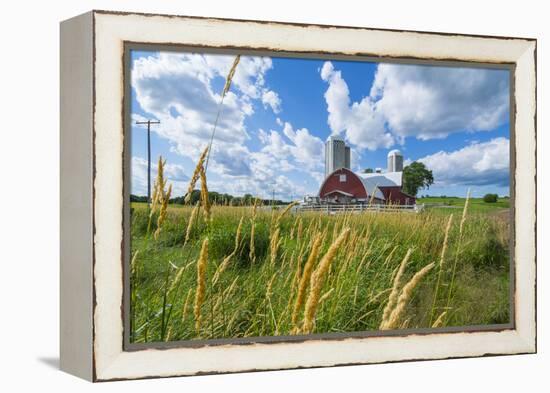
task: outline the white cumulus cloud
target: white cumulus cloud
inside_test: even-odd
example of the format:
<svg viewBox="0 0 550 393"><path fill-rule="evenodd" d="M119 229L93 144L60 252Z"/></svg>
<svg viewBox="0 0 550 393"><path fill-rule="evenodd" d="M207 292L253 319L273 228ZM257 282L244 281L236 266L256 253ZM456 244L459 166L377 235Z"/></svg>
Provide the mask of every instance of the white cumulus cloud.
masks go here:
<svg viewBox="0 0 550 393"><path fill-rule="evenodd" d="M262 102L264 105L264 107L268 107L267 106L271 107L272 111L276 114L280 113L281 109L281 100L276 92L275 92L271 90L264 90L263 94L262 95Z"/></svg>
<svg viewBox="0 0 550 393"><path fill-rule="evenodd" d="M375 76L369 95L356 102L351 102L349 88L340 71L336 70L331 62L326 61L320 71L320 76L329 86L325 93L328 113L328 124L333 134L343 134L350 143L361 149L370 149L387 148L399 141L402 145L406 137L414 137L421 140L443 138L454 132L467 132L490 131L503 124L508 120L509 108L509 72L504 70L474 68L389 64L378 64Z"/></svg>
<svg viewBox="0 0 550 393"><path fill-rule="evenodd" d="M361 149L375 150L379 148L388 148L394 144L394 138L385 128L385 123L384 118L374 109L372 101L370 97L365 97L359 102L355 102L351 103L348 86L342 76L341 71L335 70L333 64L327 61L324 64L320 72L322 79L329 85L325 95L328 113L328 123L333 135L345 133L346 140Z"/></svg>
<svg viewBox="0 0 550 393"><path fill-rule="evenodd" d="M134 61L132 69L132 86L135 91L136 100L144 111L161 121L160 125L154 127L153 131L170 142L174 151L193 160L197 159L202 149L208 144L219 107L221 97L220 92L213 87L216 80L219 85L223 82L234 60L234 56L165 52L159 52L146 57L142 57ZM221 115L218 120L214 146L211 154L212 166L218 173L246 174L249 170L242 161L227 159L229 153L239 151L249 137L245 124L245 119L253 114L253 100L262 100L263 92L268 90L265 86L265 73L273 66L270 58L242 56L232 83L232 89L226 94ZM278 96L273 92L269 98L275 106Z"/></svg>
<svg viewBox="0 0 550 393"><path fill-rule="evenodd" d="M434 180L434 185L445 186L454 186L458 185L471 186L482 186L487 185L504 186L508 186L509 182L509 140L503 137L499 137L486 142L476 142L466 146L458 150L449 152L441 151L437 153L423 157L418 160L426 165L428 169L433 170Z"/></svg>
<svg viewBox="0 0 550 393"><path fill-rule="evenodd" d="M324 145L321 139L311 134L307 128L303 128L295 130L289 122L283 122L283 132L272 130L268 132L259 129L258 137L263 146L260 152L270 155L273 159L276 167L282 166L280 170L291 169L313 171L321 169L324 161Z"/></svg>
<svg viewBox="0 0 550 393"><path fill-rule="evenodd" d="M370 96L374 103L375 110L385 118L391 132L400 137L413 136L423 140L445 137L451 133L463 131L489 131L506 122L509 109L509 73L505 70L457 67L387 64L379 64L377 69Z"/></svg>

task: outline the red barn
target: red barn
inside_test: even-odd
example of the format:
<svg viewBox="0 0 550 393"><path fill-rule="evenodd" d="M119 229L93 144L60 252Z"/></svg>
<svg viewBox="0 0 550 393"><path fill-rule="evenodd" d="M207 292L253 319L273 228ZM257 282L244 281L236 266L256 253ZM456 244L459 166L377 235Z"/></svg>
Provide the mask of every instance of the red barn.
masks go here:
<svg viewBox="0 0 550 393"><path fill-rule="evenodd" d="M367 203L389 204L404 205L414 205L416 201L415 197L408 195L402 191L402 178L403 172L369 173L355 173L349 169L345 168L341 168L334 171L328 175L321 186L319 193L319 199L324 203L340 204Z"/></svg>

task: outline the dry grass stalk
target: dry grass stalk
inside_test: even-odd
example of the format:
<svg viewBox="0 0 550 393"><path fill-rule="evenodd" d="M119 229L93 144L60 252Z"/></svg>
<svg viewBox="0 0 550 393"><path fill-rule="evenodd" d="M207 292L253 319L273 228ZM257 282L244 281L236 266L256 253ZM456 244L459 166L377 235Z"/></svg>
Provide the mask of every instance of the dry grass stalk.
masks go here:
<svg viewBox="0 0 550 393"><path fill-rule="evenodd" d="M451 276L451 280L449 286L447 300L445 308L448 309L450 304L453 291L454 287L454 283L458 261L458 259L461 249L462 245L463 233L463 227L466 220L467 212L469 203L470 195L470 189L468 189L467 196L463 210L462 217L459 228L459 236L452 271Z"/></svg>
<svg viewBox="0 0 550 393"><path fill-rule="evenodd" d="M445 232L443 245L440 257L440 261L439 265L441 269L442 268L444 264L446 251L448 246L448 240L453 218L453 214L452 213L449 217L446 227Z"/></svg>
<svg viewBox="0 0 550 393"><path fill-rule="evenodd" d="M198 201L195 206L192 210L187 227L186 232L184 243L184 246L189 241L191 234L192 229L197 218L199 211L199 204L200 202Z"/></svg>
<svg viewBox="0 0 550 393"><path fill-rule="evenodd" d="M303 231L303 221L301 217L299 217L298 222L297 237L297 241L300 242L301 242Z"/></svg>
<svg viewBox="0 0 550 393"><path fill-rule="evenodd" d="M303 260L304 254L306 250L307 243L305 242L304 241L300 248L298 255L298 263L301 267L301 261ZM311 240L311 237L310 238Z"/></svg>
<svg viewBox="0 0 550 393"><path fill-rule="evenodd" d="M435 328L443 326L444 319L445 315L446 317L447 311L443 311L438 317L434 323L432 324L432 328Z"/></svg>
<svg viewBox="0 0 550 393"><path fill-rule="evenodd" d="M154 235L155 240L157 239L160 234L162 226L166 218L168 205L172 190L172 184L170 184L168 188L168 191L163 196L162 204L160 208L159 215L157 221L157 227L155 232Z"/></svg>
<svg viewBox="0 0 550 393"><path fill-rule="evenodd" d="M377 294L373 296L371 296L370 297L369 302L368 300L367 304L371 304L375 303L384 295L391 290L391 288L387 288L387 289L381 291ZM370 294L372 295L372 293Z"/></svg>
<svg viewBox="0 0 550 393"><path fill-rule="evenodd" d="M208 256L208 238L205 238L202 245L198 261L197 262L197 286L195 295L194 310L195 324L195 328L198 335L200 333L201 323L201 307L204 301L206 289L206 272Z"/></svg>
<svg viewBox="0 0 550 393"><path fill-rule="evenodd" d="M331 294L334 290L334 288L331 288L331 289L324 294L323 294L319 300L319 304L322 304Z"/></svg>
<svg viewBox="0 0 550 393"><path fill-rule="evenodd" d="M201 189L200 198L204 211L204 217L206 222L209 222L211 219L211 207L209 199L209 194L207 184L207 180L205 171L203 166L200 170L201 185Z"/></svg>
<svg viewBox="0 0 550 393"><path fill-rule="evenodd" d="M448 240L453 218L453 213L449 217L446 227L444 238L439 264L439 269L438 276L435 289L434 294L430 316L430 325L433 319L433 315L439 292L439 289L441 281L446 252L448 245Z"/></svg>
<svg viewBox="0 0 550 393"><path fill-rule="evenodd" d="M252 264L254 264L256 260L255 249L255 220L253 219L251 223L250 241L249 248L249 258Z"/></svg>
<svg viewBox="0 0 550 393"><path fill-rule="evenodd" d="M462 235L463 231L463 227L466 219L468 207L469 206L470 194L470 189L468 189L467 195L465 203L463 210L463 212L460 224L459 231L460 236Z"/></svg>
<svg viewBox="0 0 550 393"><path fill-rule="evenodd" d="M235 237L235 243L233 253L235 255L238 250L240 243L241 234L244 217L245 216L241 216L237 229Z"/></svg>
<svg viewBox="0 0 550 393"><path fill-rule="evenodd" d="M281 220L292 208L298 204L297 200L287 205L283 211L279 214L277 218L276 223L279 224Z"/></svg>
<svg viewBox="0 0 550 393"><path fill-rule="evenodd" d="M337 220L334 224L332 233L332 237L331 237L333 240L336 239L337 235L340 232L338 231L339 225L339 219L337 219Z"/></svg>
<svg viewBox="0 0 550 393"><path fill-rule="evenodd" d="M259 198L255 198L252 210L251 225L250 241L249 246L249 258L252 264L254 264L256 259L255 250L255 226L257 211L257 205L259 201Z"/></svg>
<svg viewBox="0 0 550 393"><path fill-rule="evenodd" d="M214 275L212 282L215 285L219 279L220 275L225 271L229 264L231 260L236 254L238 250L240 243L241 232L243 223L244 216L242 215L238 225L237 230L235 237L235 243L233 251L229 255L225 257L221 264L219 266Z"/></svg>
<svg viewBox="0 0 550 393"><path fill-rule="evenodd" d="M407 318L400 326L400 329L407 329L409 326L409 324L411 320L411 318Z"/></svg>
<svg viewBox="0 0 550 393"><path fill-rule="evenodd" d="M394 329L399 326L399 321L401 318L405 309L405 308L411 297L414 289L419 283L426 274L436 265L433 261L432 263L426 266L416 273L415 274L408 283L404 285L403 289L398 299L395 307L391 313L387 321L383 321L380 327L381 330L385 330Z"/></svg>
<svg viewBox="0 0 550 393"><path fill-rule="evenodd" d="M153 194L151 199L151 203L148 222L147 233L149 233L151 228L153 217L156 212L158 208L159 204L162 204L164 197L164 189L165 185L164 174L164 168L165 162L162 158L162 156L159 156L158 166L157 171L157 175L153 187Z"/></svg>
<svg viewBox="0 0 550 393"><path fill-rule="evenodd" d="M386 258L382 266L386 267L391 260L394 254L398 247L399 246L395 246L390 252Z"/></svg>
<svg viewBox="0 0 550 393"><path fill-rule="evenodd" d="M164 195L164 190L166 183L164 176L164 167L167 161L162 159L162 156L159 156L157 171L157 176L153 188L152 202L151 211L151 215L155 213L159 204L161 204L164 199L165 193Z"/></svg>
<svg viewBox="0 0 550 393"><path fill-rule="evenodd" d="M289 238L290 240L294 240L294 236L297 224L297 221L295 220L292 226L289 234Z"/></svg>
<svg viewBox="0 0 550 393"><path fill-rule="evenodd" d="M308 334L312 332L314 327L316 310L319 302L320 290L321 292L325 277L341 245L345 240L350 232L350 228L345 228L331 245L319 263L319 265L312 275L309 293L304 312L304 320L302 330L303 333Z"/></svg>
<svg viewBox="0 0 550 393"><path fill-rule="evenodd" d="M413 249L409 249L406 254L402 261L395 277L393 283L386 307L384 308L382 320L382 324L386 323L391 313L398 298L400 286L401 278L404 272L407 263L409 259Z"/></svg>
<svg viewBox="0 0 550 393"><path fill-rule="evenodd" d="M204 161L206 157L208 151L208 147L206 147L201 154L198 160L197 164L195 168L188 187L187 193L184 199L185 203L189 203L191 199L192 193L198 180L200 176L201 169L203 168Z"/></svg>
<svg viewBox="0 0 550 393"><path fill-rule="evenodd" d="M159 201L159 193L157 183L156 179L153 188L153 193L151 197L151 207L149 215L150 220L156 211Z"/></svg>
<svg viewBox="0 0 550 393"><path fill-rule="evenodd" d="M130 270L133 276L135 274L137 263L137 256L139 252L137 249L133 256L131 260L130 266Z"/></svg>
<svg viewBox="0 0 550 393"><path fill-rule="evenodd" d="M291 319L293 326L297 328L297 322L299 313L304 302L307 287L310 280L312 271L318 256L321 244L321 237L318 233L314 238L311 244L311 250L307 260L300 280L297 294Z"/></svg>
<svg viewBox="0 0 550 393"><path fill-rule="evenodd" d="M280 222L284 215L286 215L291 209L291 208L297 204L297 202L293 202L289 204L282 211L282 212L276 215L275 214L275 209L272 210L271 220L270 227L270 233L273 234L279 227Z"/></svg>
<svg viewBox="0 0 550 393"><path fill-rule="evenodd" d="M296 250L293 250L291 253L289 258L285 258L281 267L281 270L285 269L287 264L288 264L289 268L292 269L294 259L295 259ZM288 273L287 278L289 278L293 275Z"/></svg>
<svg viewBox="0 0 550 393"><path fill-rule="evenodd" d="M229 297L232 293L236 287L237 282L239 277L236 277L230 285L224 292L224 297Z"/></svg>
<svg viewBox="0 0 550 393"><path fill-rule="evenodd" d="M295 268L293 278L291 284L291 289L293 293L295 289L298 290L301 276L302 276L302 271L301 260L299 256L295 259ZM289 304L292 303L293 297L294 296L289 296Z"/></svg>
<svg viewBox="0 0 550 393"><path fill-rule="evenodd" d="M165 339L163 340L166 342L167 342L171 341L172 335L172 326L171 324L168 328Z"/></svg>
<svg viewBox="0 0 550 393"><path fill-rule="evenodd" d="M185 322L186 317L192 293L192 288L189 288L182 310L182 323Z"/></svg>
<svg viewBox="0 0 550 393"><path fill-rule="evenodd" d="M240 55L237 55L234 61L226 79L226 80L222 94L222 97L226 95L230 88L231 84L233 78L238 64L240 60Z"/></svg>
<svg viewBox="0 0 550 393"><path fill-rule="evenodd" d="M268 283L266 290L266 296L268 299L272 297L273 292L272 290L273 284L277 276L277 272L274 272L271 278Z"/></svg>
<svg viewBox="0 0 550 393"><path fill-rule="evenodd" d="M174 291L177 287L186 268L185 264L184 266L179 267L178 269L175 277L168 291L168 295L169 294Z"/></svg>
<svg viewBox="0 0 550 393"><path fill-rule="evenodd" d="M277 257L277 254L280 243L280 229L276 228L271 237L270 242L270 262L273 266Z"/></svg>

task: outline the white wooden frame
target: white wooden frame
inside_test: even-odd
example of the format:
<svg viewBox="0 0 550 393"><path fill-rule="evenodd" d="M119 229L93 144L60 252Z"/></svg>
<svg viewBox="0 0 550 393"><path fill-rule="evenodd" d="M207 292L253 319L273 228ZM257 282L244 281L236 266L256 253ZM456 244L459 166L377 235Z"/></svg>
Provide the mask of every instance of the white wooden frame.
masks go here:
<svg viewBox="0 0 550 393"><path fill-rule="evenodd" d="M536 84L536 40L530 39L488 37L337 27L104 12L94 11L63 22L61 28L61 369L93 381L308 367L507 354L532 353L536 351ZM386 58L504 63L514 64L515 131L515 220L514 319L512 328L496 331L443 332L395 336L355 337L326 340L315 336L303 342L256 343L249 345L225 345L124 351L122 302L123 298L123 147L123 58L125 42L257 49L315 54L364 55Z"/></svg>

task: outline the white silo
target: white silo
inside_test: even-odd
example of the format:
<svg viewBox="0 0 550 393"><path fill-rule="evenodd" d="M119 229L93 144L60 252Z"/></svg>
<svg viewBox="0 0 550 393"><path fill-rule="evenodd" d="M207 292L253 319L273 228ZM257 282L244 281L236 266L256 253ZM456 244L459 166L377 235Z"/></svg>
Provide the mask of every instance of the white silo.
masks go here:
<svg viewBox="0 0 550 393"><path fill-rule="evenodd" d="M387 171L390 172L402 172L403 170L403 156L399 150L395 149L396 150L392 150L388 153L387 160Z"/></svg>
<svg viewBox="0 0 550 393"><path fill-rule="evenodd" d="M345 140L338 136L332 135L327 140L325 143L325 178L334 171L341 168L345 168L350 169L351 160L350 147L346 145Z"/></svg>

